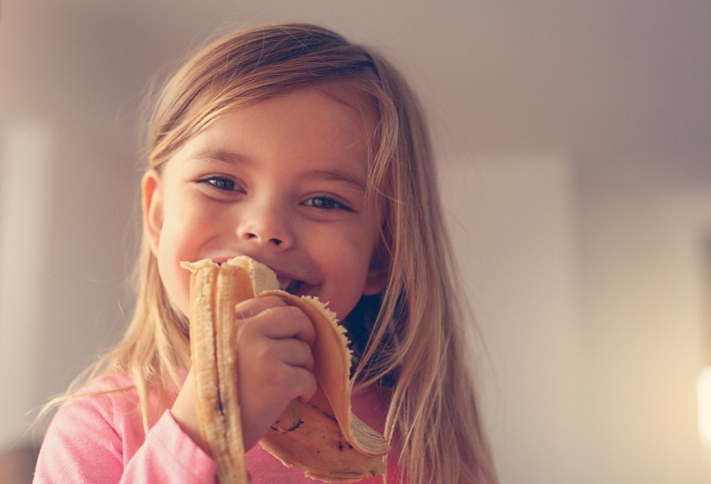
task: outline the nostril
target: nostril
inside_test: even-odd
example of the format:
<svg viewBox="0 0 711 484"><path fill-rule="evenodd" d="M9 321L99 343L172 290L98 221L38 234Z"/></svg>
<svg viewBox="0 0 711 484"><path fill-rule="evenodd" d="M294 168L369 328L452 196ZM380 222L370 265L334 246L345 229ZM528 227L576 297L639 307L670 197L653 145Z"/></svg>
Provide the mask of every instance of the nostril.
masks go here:
<svg viewBox="0 0 711 484"><path fill-rule="evenodd" d="M290 246L293 242L292 234L289 227L284 223L276 219L272 220L264 218L260 223L247 223L240 225L236 228L236 234L238 238L246 243L255 244L259 246L278 248L281 250Z"/></svg>
<svg viewBox="0 0 711 484"><path fill-rule="evenodd" d="M245 234L245 239L250 240L266 240L264 239L263 239L258 235L254 233L250 232L246 233ZM276 246L279 246L283 244L283 239L274 237L271 238L267 240L272 243Z"/></svg>

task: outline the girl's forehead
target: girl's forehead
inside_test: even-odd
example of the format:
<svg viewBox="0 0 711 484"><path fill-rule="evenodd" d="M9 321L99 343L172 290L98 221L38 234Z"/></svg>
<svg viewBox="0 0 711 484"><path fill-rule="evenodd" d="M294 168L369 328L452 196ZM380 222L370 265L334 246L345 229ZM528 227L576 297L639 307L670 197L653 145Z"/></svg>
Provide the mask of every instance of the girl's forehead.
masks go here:
<svg viewBox="0 0 711 484"><path fill-rule="evenodd" d="M366 93L346 80L331 80L297 87L281 92L249 99L234 97L230 99L226 96L224 86L213 86L194 98L187 108L184 120L188 129L182 131L182 135L178 134L172 149L163 160L168 161L178 151L196 137L198 137L213 126L236 111L247 110L269 104L276 99L286 97L291 94L309 92L324 101L324 106L336 104L344 115L352 119L355 127L366 141L368 153L367 166L371 165L373 153L378 151L379 138L376 132L379 121L378 111L374 97ZM314 104L321 105L320 101Z"/></svg>
<svg viewBox="0 0 711 484"><path fill-rule="evenodd" d="M242 111L260 111L263 106L279 104L274 102L287 97L309 98L309 102L297 104L295 109L300 109L304 112L320 112L337 115L338 125L348 125L349 129L357 129L366 141L370 149L374 149L375 131L379 122L378 111L372 98L344 81L329 81L297 87L280 93L251 100L248 104L235 99L231 103L218 99L211 101L212 109L205 109L202 126L194 135L196 135L235 112ZM294 129L298 131L299 126L295 124Z"/></svg>
<svg viewBox="0 0 711 484"><path fill-rule="evenodd" d="M224 111L198 132L188 138L179 151L223 151L233 149L248 157L253 152L257 158L263 155L278 153L284 147L293 157L325 156L337 159L345 157L350 153L361 153L358 157L367 161L372 152L372 143L375 126L373 111L366 105L350 103L351 99L344 101L341 95L315 88L303 88L281 95L271 97L259 102L244 106L236 106Z"/></svg>

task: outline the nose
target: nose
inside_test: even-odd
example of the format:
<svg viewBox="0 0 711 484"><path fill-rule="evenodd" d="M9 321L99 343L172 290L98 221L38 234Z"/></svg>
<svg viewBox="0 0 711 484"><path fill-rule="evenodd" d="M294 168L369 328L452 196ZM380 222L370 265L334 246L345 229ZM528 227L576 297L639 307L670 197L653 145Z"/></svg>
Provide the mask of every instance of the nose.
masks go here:
<svg viewBox="0 0 711 484"><path fill-rule="evenodd" d="M274 207L267 205L250 207L244 211L237 229L238 238L242 241L262 247L278 248L282 250L289 248L293 245L294 237L290 224L289 218L286 214Z"/></svg>

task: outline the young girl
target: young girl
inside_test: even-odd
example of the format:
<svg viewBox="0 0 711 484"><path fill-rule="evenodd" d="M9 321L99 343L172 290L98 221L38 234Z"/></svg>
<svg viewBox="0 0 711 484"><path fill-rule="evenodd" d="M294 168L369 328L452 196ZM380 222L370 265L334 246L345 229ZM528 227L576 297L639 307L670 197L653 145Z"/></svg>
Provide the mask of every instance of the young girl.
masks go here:
<svg viewBox="0 0 711 484"><path fill-rule="evenodd" d="M382 57L323 28L307 25L265 26L227 36L209 44L173 75L160 96L150 132L149 166L142 180L144 231L139 267L140 290L134 317L122 341L100 360L66 396L45 437L36 472L35 482L214 482L215 464L203 450L196 410L188 342L189 274L179 263L209 258L219 263L237 255L248 255L273 268L289 292L318 296L344 321L355 350L353 412L391 440L386 475L363 482L459 483L496 484L497 479L477 407L465 334L467 324L460 311L449 246L442 222L432 155L423 116L412 92L396 70ZM309 399L315 391L311 352L314 328L302 312L270 298L260 298L237 305L239 388L247 462L253 483L312 482L297 468L286 468L256 444L292 398Z"/></svg>

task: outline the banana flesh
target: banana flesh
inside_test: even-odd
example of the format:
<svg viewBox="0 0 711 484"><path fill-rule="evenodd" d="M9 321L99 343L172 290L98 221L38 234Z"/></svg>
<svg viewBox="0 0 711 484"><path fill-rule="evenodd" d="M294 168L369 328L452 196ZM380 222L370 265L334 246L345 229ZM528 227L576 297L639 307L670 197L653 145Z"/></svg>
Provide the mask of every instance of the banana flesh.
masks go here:
<svg viewBox="0 0 711 484"><path fill-rule="evenodd" d="M382 474L385 470L382 457L390 448L384 437L357 418L351 411L349 374L351 356L344 328L338 324L334 314L315 298L298 297L278 289L278 280L269 268L246 257L238 257L220 265L207 260L184 264L191 272L191 347L202 436L218 467L218 483L248 483L241 428L241 419L237 386L235 318L234 306L243 300L262 295L276 295L289 304L301 308L312 321L316 330L316 341L313 347L315 375L318 386L317 394L307 403L293 400L259 444L288 466L297 465L308 477L335 482L351 482Z"/></svg>

